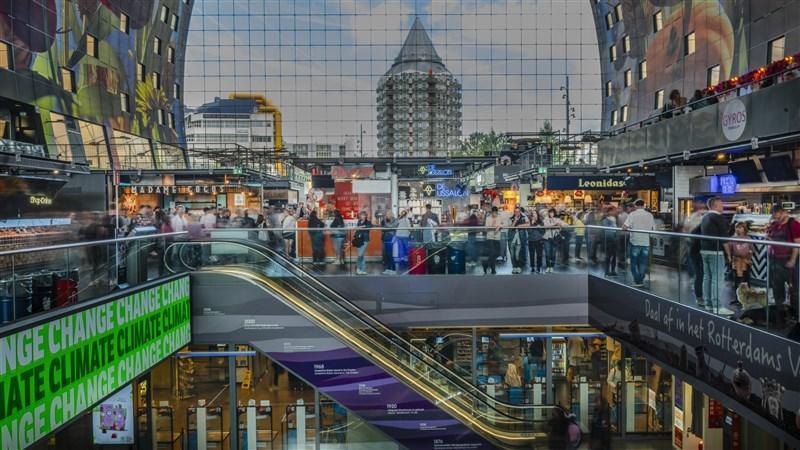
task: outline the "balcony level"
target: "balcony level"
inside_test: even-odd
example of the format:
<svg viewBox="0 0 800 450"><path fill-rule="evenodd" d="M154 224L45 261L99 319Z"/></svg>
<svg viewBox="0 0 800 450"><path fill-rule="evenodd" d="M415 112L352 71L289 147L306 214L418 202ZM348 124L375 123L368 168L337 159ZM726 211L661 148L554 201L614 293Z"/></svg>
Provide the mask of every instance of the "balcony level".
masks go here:
<svg viewBox="0 0 800 450"><path fill-rule="evenodd" d="M643 122L615 130L611 137L600 142L598 156L600 169L621 169L638 165L654 165L698 158L720 151L728 152L743 151L753 148L779 144L800 138L800 78L755 90L743 89L721 96L719 102L668 118L655 117Z"/></svg>

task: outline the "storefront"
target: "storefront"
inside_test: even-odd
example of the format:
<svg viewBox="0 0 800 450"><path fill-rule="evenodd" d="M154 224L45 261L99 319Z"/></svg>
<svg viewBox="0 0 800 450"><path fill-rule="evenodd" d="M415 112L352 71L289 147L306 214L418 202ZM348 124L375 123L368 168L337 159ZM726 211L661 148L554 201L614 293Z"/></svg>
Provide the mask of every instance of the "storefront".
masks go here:
<svg viewBox="0 0 800 450"><path fill-rule="evenodd" d="M466 206L477 206L476 197L471 195L468 187L454 180L440 181L429 181L407 181L398 183L398 210L404 210L409 212L415 220L425 213L425 206L429 204L432 212L438 215L442 224L451 223Z"/></svg>
<svg viewBox="0 0 800 450"><path fill-rule="evenodd" d="M172 208L183 205L191 215L201 215L204 208L253 209L260 211L263 203L262 194L263 187L261 183L249 183L245 178L225 175L204 176L168 175L141 177L123 177L119 186L119 209L133 215L143 205L150 205L151 207Z"/></svg>
<svg viewBox="0 0 800 450"><path fill-rule="evenodd" d="M550 176L546 177L540 189L532 191L528 199L528 205L543 205L555 207L561 206L569 208L579 209L609 205L619 206L642 198L650 208L657 208L659 204L659 187L654 176L633 176L611 175L601 176L591 175L581 176Z"/></svg>

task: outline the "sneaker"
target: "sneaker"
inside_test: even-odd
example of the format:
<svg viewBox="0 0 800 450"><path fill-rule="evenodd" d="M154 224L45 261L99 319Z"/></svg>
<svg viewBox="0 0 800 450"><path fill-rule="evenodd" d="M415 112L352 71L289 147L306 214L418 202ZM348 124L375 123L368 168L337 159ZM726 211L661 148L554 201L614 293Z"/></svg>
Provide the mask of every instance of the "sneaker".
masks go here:
<svg viewBox="0 0 800 450"><path fill-rule="evenodd" d="M356 273L358 275L367 275L367 272L365 271L357 270Z"/></svg>
<svg viewBox="0 0 800 450"><path fill-rule="evenodd" d="M706 306L706 305L703 299L696 299L696 303L699 308L705 308Z"/></svg>
<svg viewBox="0 0 800 450"><path fill-rule="evenodd" d="M632 287L639 288L645 287L643 283L634 283L633 282Z"/></svg>

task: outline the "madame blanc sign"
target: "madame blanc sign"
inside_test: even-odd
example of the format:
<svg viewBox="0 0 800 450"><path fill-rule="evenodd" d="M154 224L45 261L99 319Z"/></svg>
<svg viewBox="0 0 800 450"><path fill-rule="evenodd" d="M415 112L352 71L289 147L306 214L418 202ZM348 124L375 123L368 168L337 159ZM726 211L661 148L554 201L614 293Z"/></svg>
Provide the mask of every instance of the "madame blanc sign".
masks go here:
<svg viewBox="0 0 800 450"><path fill-rule="evenodd" d="M191 338L191 319L189 277L183 277L86 309L53 320L0 338L0 446L3 450L25 448L51 433L187 344Z"/></svg>

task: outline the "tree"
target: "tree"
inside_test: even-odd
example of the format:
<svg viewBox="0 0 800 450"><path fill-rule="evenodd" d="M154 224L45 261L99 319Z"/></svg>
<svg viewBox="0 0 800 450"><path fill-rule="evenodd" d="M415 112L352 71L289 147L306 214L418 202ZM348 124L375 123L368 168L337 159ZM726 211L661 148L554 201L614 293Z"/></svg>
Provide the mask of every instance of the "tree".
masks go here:
<svg viewBox="0 0 800 450"><path fill-rule="evenodd" d="M509 138L504 135L497 133L492 129L489 133L479 132L472 133L462 144L460 152L461 156L483 156L488 153L494 153L498 152L506 145L510 142Z"/></svg>

